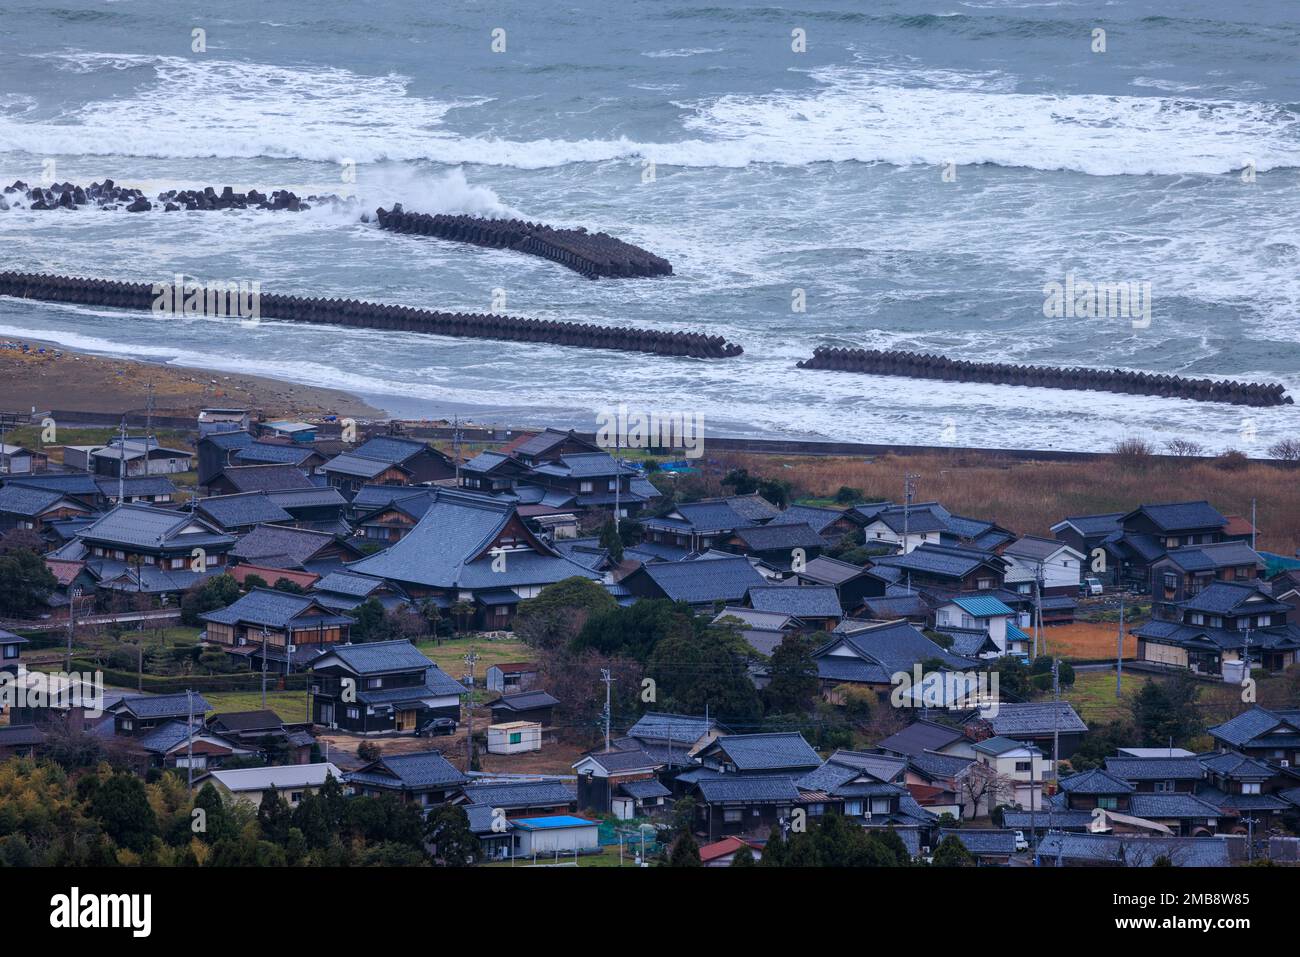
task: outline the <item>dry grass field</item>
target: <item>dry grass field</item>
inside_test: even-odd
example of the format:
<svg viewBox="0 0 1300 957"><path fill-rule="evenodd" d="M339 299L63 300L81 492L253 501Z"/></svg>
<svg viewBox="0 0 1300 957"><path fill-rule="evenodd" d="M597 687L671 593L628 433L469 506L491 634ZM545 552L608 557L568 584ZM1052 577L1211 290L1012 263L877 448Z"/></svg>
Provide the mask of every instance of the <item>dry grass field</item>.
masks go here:
<svg viewBox="0 0 1300 957"><path fill-rule="evenodd" d="M1251 461L1234 468L1215 460L1110 455L1072 462L1017 461L978 451L955 450L950 453L866 458L728 454L710 458L717 464L701 480L721 494L720 477L731 468L747 468L752 475L791 481L795 497L830 498L843 486L861 490L867 498L900 501L905 474L917 474L916 501L937 500L959 514L996 521L1015 532L1050 536L1050 526L1068 515L1130 510L1142 503L1206 499L1226 515L1250 516L1252 498L1257 501L1258 548L1290 556L1300 544L1300 469Z"/></svg>
<svg viewBox="0 0 1300 957"><path fill-rule="evenodd" d="M1048 627L1041 632L1049 652L1059 653L1064 658L1085 660L1114 659L1119 624L1077 621L1073 624ZM1137 639L1131 634L1125 634L1123 658L1127 660L1135 658ZM1126 624L1126 632L1130 626Z"/></svg>

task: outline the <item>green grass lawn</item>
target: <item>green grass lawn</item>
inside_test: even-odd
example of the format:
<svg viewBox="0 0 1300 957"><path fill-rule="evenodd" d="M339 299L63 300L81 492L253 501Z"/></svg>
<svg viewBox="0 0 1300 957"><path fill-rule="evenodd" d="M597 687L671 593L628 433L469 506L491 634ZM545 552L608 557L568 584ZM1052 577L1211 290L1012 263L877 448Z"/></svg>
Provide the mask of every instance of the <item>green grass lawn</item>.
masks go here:
<svg viewBox="0 0 1300 957"><path fill-rule="evenodd" d="M299 723L307 720L307 695L305 691L295 691L287 692L270 690L272 682L268 678L268 691L266 697L266 708L273 710L284 722ZM246 692L205 692L203 696L217 712L259 711L263 709L261 691Z"/></svg>
<svg viewBox="0 0 1300 957"><path fill-rule="evenodd" d="M458 679L467 671L463 657L472 648L479 654L475 672L480 688L487 668L494 664L534 660L533 652L520 640L489 640L479 637L468 637L442 641L439 645L430 639L418 642L416 647L447 673Z"/></svg>
<svg viewBox="0 0 1300 957"><path fill-rule="evenodd" d="M1132 698L1150 677L1144 674L1124 672L1122 683L1122 698L1117 700L1115 696L1116 677L1114 671L1076 672L1076 680L1072 687L1062 689L1062 698L1070 702L1086 723L1108 722L1131 714L1130 706Z"/></svg>

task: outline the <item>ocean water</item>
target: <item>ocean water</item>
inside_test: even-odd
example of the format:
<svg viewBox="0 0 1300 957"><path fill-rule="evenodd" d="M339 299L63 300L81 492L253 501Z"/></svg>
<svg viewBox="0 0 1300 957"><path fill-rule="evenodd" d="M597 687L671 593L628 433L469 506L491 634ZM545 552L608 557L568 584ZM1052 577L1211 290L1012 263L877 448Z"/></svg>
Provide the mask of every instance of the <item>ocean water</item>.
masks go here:
<svg viewBox="0 0 1300 957"><path fill-rule="evenodd" d="M37 338L104 353L274 376L353 390L398 415L459 414L484 423L593 425L596 412L614 405L702 414L709 431L919 444L1104 450L1122 436L1183 437L1260 454L1279 437L1300 435L1300 412L1079 392L940 383L799 370L794 363L820 345L930 350L973 360L1111 367L1300 385L1300 7L1282 0L1132 2L692 3L657 0L469 4L136 0L29 3L0 0L0 180L38 182L51 160L57 181L113 180L149 190L206 185L355 194L365 209L400 201L410 210L505 215L606 230L672 260L671 279L590 282L539 258L381 233L349 211L180 213L0 212L2 267L163 282L179 271L203 279L259 280L266 291L364 298L430 308L487 311L503 290L508 313L548 318L708 331L744 344L744 357L716 362L280 324L174 320L0 299L0 338ZM1045 318L1044 284L1075 280L1151 284L1150 327L1121 318ZM194 29L206 31L206 53L192 51ZM792 30L805 33L806 52L792 51ZM492 52L495 29L505 30L505 51ZM1105 52L1093 52L1095 29L1105 30Z"/></svg>

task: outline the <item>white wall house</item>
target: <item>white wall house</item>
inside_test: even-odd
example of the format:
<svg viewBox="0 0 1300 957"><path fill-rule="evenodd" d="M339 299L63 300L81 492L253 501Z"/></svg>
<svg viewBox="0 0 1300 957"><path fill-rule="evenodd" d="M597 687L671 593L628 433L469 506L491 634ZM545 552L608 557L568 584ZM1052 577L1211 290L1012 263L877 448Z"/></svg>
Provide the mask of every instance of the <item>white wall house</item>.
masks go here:
<svg viewBox="0 0 1300 957"><path fill-rule="evenodd" d="M1063 594L1073 595L1078 593L1085 556L1069 546L1057 541L1030 536L1024 536L1004 549L1001 557L1010 563L1005 576L1006 588L1025 594L1033 594L1033 584L1041 569L1043 595Z"/></svg>

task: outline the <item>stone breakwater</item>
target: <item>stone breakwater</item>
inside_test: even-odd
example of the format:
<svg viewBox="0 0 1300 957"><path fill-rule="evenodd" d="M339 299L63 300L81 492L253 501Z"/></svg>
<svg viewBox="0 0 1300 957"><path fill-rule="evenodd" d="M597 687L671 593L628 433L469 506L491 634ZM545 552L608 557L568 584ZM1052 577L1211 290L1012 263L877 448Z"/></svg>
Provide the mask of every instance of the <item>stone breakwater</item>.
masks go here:
<svg viewBox="0 0 1300 957"><path fill-rule="evenodd" d="M1026 366L998 363L976 363L934 355L905 352L820 347L815 350L813 357L796 363L800 368L964 382L1110 392L1129 395L1146 395L1260 407L1294 404L1281 385L1209 380L1123 370Z"/></svg>
<svg viewBox="0 0 1300 957"><path fill-rule="evenodd" d="M407 212L397 203L392 210L378 209L375 214L380 228L406 234L416 234L492 248L509 249L545 258L571 269L588 278L633 278L671 275L672 267L668 261L634 245L622 241L603 232L589 233L584 229L564 229L518 220L500 220L461 215L430 214Z"/></svg>
<svg viewBox="0 0 1300 957"><path fill-rule="evenodd" d="M489 314L453 313L345 299L320 299L257 292L258 318L468 338L541 343L566 346L707 359L725 358L742 354L743 348L720 337L696 332L678 332L607 326ZM172 281L156 285L43 274L0 272L0 295L77 305L155 311L161 289L167 291L169 303L188 298L179 291L172 297ZM203 315L203 285L195 281L192 288L198 291L194 315ZM179 304L174 309L179 314L185 314Z"/></svg>
<svg viewBox="0 0 1300 957"><path fill-rule="evenodd" d="M40 210L73 209L88 207L110 210L123 209L128 212L147 212L157 207L165 211L211 211L229 209L281 210L294 212L309 210L313 203L343 204L349 201L334 195L312 195L302 199L290 190L275 190L269 194L253 189L241 194L228 185L219 191L211 186L198 189L164 191L151 199L138 189L118 186L109 178L102 183L95 182L86 188L67 182L46 187L30 187L20 180L3 189L4 198L0 198L0 212L14 207Z"/></svg>

